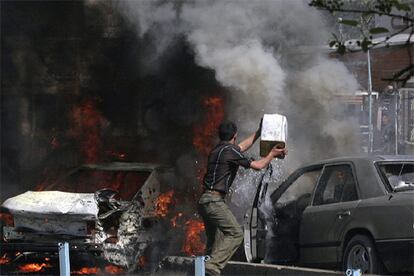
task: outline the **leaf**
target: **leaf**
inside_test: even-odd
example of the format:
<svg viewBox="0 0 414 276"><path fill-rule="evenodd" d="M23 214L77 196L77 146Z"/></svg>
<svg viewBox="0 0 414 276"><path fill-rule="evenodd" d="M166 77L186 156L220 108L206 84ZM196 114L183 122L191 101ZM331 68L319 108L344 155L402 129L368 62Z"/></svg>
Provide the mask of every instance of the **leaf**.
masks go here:
<svg viewBox="0 0 414 276"><path fill-rule="evenodd" d="M402 11L400 10L405 11L411 11L411 9L409 5L408 4L396 2L395 5L395 7L396 9Z"/></svg>
<svg viewBox="0 0 414 276"><path fill-rule="evenodd" d="M372 28L368 31L372 34L386 33L390 31L386 28L382 27L374 27L376 28Z"/></svg>
<svg viewBox="0 0 414 276"><path fill-rule="evenodd" d="M329 44L329 48L330 46L332 49L333 45L334 47L337 42L335 41L330 41Z"/></svg>
<svg viewBox="0 0 414 276"><path fill-rule="evenodd" d="M359 25L358 24L358 21L354 20L350 20L344 19L346 20L342 19L344 20L340 20L338 23L346 25L355 26Z"/></svg>
<svg viewBox="0 0 414 276"><path fill-rule="evenodd" d="M361 44L361 47L364 52L366 52L369 48L369 47L372 43L370 40L364 39Z"/></svg>
<svg viewBox="0 0 414 276"><path fill-rule="evenodd" d="M346 48L343 44L339 44L341 45L338 45L338 47L337 51L340 55L344 55L346 50Z"/></svg>

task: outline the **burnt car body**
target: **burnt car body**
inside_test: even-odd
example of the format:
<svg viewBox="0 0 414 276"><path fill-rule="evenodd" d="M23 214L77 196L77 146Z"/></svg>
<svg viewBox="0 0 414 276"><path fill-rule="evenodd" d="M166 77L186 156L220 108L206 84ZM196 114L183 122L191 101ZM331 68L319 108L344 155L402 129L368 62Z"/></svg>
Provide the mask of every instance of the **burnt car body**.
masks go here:
<svg viewBox="0 0 414 276"><path fill-rule="evenodd" d="M295 171L269 195L265 195L268 188L266 183L259 186L252 209L245 216L245 236L244 247L248 261L298 265L345 270L349 268L360 269L364 273L412 273L414 265L414 156L361 156L330 159L305 166Z"/></svg>
<svg viewBox="0 0 414 276"><path fill-rule="evenodd" d="M2 204L2 218L9 218L2 221L2 231L1 256L9 258L6 263L13 268L24 259L49 259L57 257L57 243L68 241L70 248L71 262L76 265L86 259L86 263L99 265L103 263L109 263L117 265L132 271L136 269L141 256L156 245L162 243L164 235L155 235L155 231L160 231L156 211L156 200L166 187L161 184L161 179L168 178L172 173L170 168L154 164L133 163L125 162L115 162L111 163L83 165L72 170L66 175L57 181L49 185L41 191L30 191L9 199Z"/></svg>

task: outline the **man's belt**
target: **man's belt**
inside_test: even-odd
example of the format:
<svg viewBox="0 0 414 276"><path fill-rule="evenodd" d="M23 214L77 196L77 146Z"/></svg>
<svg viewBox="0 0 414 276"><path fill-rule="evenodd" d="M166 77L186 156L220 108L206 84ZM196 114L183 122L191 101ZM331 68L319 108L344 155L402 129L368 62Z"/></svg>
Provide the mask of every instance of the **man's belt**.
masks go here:
<svg viewBox="0 0 414 276"><path fill-rule="evenodd" d="M225 196L225 192L217 190L213 190L205 189L204 192L207 193L219 195L223 197Z"/></svg>

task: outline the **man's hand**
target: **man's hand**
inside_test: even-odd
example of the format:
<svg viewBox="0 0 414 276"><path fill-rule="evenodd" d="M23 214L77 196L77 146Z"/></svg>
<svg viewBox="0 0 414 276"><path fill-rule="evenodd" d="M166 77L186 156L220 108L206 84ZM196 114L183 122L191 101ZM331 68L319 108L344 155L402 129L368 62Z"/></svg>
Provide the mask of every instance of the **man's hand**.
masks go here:
<svg viewBox="0 0 414 276"><path fill-rule="evenodd" d="M271 151L271 153L274 159L275 158L284 158L288 153L288 151L286 147L284 148L280 148L280 146L278 145L274 147L273 147Z"/></svg>
<svg viewBox="0 0 414 276"><path fill-rule="evenodd" d="M283 159L288 153L288 151L286 147L284 148L280 148L280 146L278 145L272 148L272 149L267 156L261 159L256 161L252 161L250 167L256 170L259 170L264 168L275 158Z"/></svg>

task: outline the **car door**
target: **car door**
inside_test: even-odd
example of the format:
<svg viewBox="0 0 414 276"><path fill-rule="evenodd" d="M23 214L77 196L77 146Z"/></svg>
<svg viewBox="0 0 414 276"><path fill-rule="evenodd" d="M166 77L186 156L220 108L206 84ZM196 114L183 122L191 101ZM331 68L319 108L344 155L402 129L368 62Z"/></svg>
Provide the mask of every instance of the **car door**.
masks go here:
<svg viewBox="0 0 414 276"><path fill-rule="evenodd" d="M337 249L340 245L340 236L346 226L352 219L354 210L358 204L357 180L355 176L355 172L351 163L340 163L336 164L325 165L322 173L314 193L311 206L308 206L303 213L300 229L300 245L301 249L300 254L301 263L308 264L315 266L333 266L338 262Z"/></svg>
<svg viewBox="0 0 414 276"><path fill-rule="evenodd" d="M268 181L264 181L267 171L262 175L253 202L252 206L246 213L244 217L244 222L243 226L244 230L244 250L246 258L248 262L258 262L263 259L264 253L262 250L265 239L267 228L262 217L260 213L260 206L264 203L267 190L268 186Z"/></svg>
<svg viewBox="0 0 414 276"><path fill-rule="evenodd" d="M277 223L274 218L275 210L267 210L267 219L264 215L262 205L265 201L268 188L268 183L262 180L259 186L254 199L252 208L246 213L244 221L244 246L246 257L249 262L257 262L262 260L269 254L269 244L265 237L274 236L274 233L267 233L277 227ZM301 199L299 205L307 205L306 201L310 202L310 195L315 187L323 165L316 165L297 170L293 173L270 194L271 208L289 201ZM277 256L267 256L273 262L277 262Z"/></svg>

